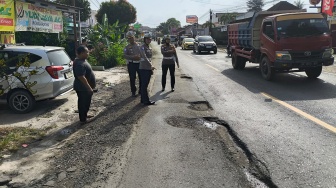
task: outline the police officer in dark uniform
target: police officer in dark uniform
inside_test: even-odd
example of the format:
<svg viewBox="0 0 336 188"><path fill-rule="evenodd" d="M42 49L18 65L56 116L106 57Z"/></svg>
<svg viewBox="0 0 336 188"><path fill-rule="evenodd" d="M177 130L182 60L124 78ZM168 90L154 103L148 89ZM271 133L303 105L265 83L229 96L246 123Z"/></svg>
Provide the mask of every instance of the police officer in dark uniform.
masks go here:
<svg viewBox="0 0 336 188"><path fill-rule="evenodd" d="M152 74L154 69L155 69L152 65L151 59L152 57L152 50L149 45L151 42L151 38L150 34L145 34L144 37L144 43L141 47L141 59L139 69L140 69L141 85L141 103L143 103L145 105L152 105L156 103L154 101L150 101L148 95L148 87L150 80Z"/></svg>
<svg viewBox="0 0 336 188"><path fill-rule="evenodd" d="M166 36L165 40L162 41L163 43L161 47L161 53L163 54L162 67L162 91L166 90L165 89L166 83L166 76L169 69L171 80L171 91L174 92L175 80L175 61L179 69L179 62L176 51L174 45L170 44L170 38Z"/></svg>
<svg viewBox="0 0 336 188"><path fill-rule="evenodd" d="M141 78L139 72L139 66L141 58L141 54L139 45L135 42L135 38L134 34L130 31L129 30L126 34L126 36L129 42L129 44L125 47L124 52L124 58L125 58L127 62L127 66L130 79L130 83L132 95L134 98L136 95L136 93L137 89L135 83L136 78L136 74L138 73L139 85L139 95L141 92Z"/></svg>

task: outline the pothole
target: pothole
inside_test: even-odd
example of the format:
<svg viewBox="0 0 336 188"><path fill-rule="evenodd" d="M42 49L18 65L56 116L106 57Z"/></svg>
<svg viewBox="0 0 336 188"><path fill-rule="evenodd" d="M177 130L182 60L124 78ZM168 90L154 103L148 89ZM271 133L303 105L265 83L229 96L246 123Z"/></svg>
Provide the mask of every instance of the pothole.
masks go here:
<svg viewBox="0 0 336 188"><path fill-rule="evenodd" d="M266 188L268 187L277 188L278 186L274 184L271 178L270 173L265 163L257 158L249 149L245 143L241 140L237 134L226 121L220 119L216 117L204 117L205 121L213 122L219 125L221 125L225 127L230 137L235 144L235 146L239 148L242 152L240 152L240 155L244 155L245 157L248 161L247 166L240 166L244 168L245 174L247 178L252 185L257 188Z"/></svg>
<svg viewBox="0 0 336 188"><path fill-rule="evenodd" d="M258 159L249 149L245 143L241 140L237 134L225 120L222 120L216 117L189 118L184 117L180 116L173 116L166 119L166 121L169 125L180 128L185 128L198 130L203 130L203 128L207 128L216 131L221 137L225 143L226 150L231 154L234 161L244 172L247 179L253 187L258 188L267 188L271 187L273 188L277 188L278 186L274 184L271 178L269 170L264 162ZM226 129L219 129L220 126L224 127ZM196 102L196 106L198 106L200 102ZM203 105L205 103L200 103Z"/></svg>
<svg viewBox="0 0 336 188"><path fill-rule="evenodd" d="M185 74L181 74L180 78L188 79L192 80L192 77Z"/></svg>
<svg viewBox="0 0 336 188"><path fill-rule="evenodd" d="M197 101L193 102L190 102L190 106L187 107L191 109L194 110L199 111L203 111L212 110L212 108L208 101Z"/></svg>
<svg viewBox="0 0 336 188"><path fill-rule="evenodd" d="M194 126L199 124L198 121L198 119L194 118L188 118L180 116L171 116L166 119L166 122L170 125L174 127L185 128L190 128L194 127Z"/></svg>

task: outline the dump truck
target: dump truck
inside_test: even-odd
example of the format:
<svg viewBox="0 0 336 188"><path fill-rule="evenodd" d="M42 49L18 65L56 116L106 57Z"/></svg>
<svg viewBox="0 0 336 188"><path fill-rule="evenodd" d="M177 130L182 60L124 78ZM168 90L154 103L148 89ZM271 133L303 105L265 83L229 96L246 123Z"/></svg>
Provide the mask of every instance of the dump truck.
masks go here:
<svg viewBox="0 0 336 188"><path fill-rule="evenodd" d="M271 80L276 73L301 72L305 72L308 78L317 78L322 73L322 66L332 66L334 62L331 33L325 18L321 13L310 13L300 10L291 12L285 11L262 11L255 13L249 17L245 16L228 25L228 45L227 50L232 59L232 65L234 69L244 69L247 62L259 64L259 67L262 77L267 80Z"/></svg>

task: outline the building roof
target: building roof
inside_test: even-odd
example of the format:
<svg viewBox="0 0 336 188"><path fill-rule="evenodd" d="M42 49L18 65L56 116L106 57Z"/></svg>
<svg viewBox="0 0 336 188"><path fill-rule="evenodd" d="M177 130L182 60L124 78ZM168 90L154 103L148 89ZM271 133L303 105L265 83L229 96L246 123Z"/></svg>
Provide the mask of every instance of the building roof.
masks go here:
<svg viewBox="0 0 336 188"><path fill-rule="evenodd" d="M267 10L268 11L272 11L287 10L301 10L298 7L286 1L280 1L280 2L276 4Z"/></svg>

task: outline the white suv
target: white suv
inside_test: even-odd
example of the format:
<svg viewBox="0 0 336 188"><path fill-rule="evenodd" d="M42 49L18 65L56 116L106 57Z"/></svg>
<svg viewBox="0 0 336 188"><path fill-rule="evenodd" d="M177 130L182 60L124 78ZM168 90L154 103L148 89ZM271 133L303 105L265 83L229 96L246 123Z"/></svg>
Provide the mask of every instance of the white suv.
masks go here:
<svg viewBox="0 0 336 188"><path fill-rule="evenodd" d="M63 94L72 90L74 78L72 70L72 61L62 47L40 46L8 45L2 45L0 49L0 100L6 101L11 109L18 113L28 113L34 108L36 101L55 98L57 96Z"/></svg>

